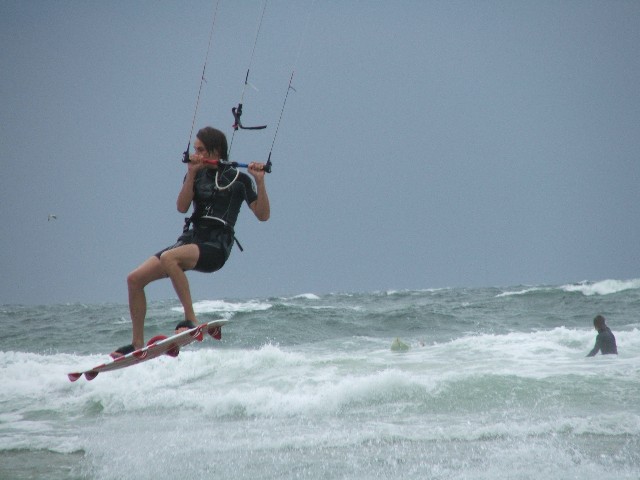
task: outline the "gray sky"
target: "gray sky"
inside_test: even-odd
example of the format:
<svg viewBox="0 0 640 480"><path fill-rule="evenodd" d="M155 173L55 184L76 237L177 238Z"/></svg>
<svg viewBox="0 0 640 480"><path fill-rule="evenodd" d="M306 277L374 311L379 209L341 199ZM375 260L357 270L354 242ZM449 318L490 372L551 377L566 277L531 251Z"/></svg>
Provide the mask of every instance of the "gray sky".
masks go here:
<svg viewBox="0 0 640 480"><path fill-rule="evenodd" d="M296 72L273 154L274 170L266 181L272 205L272 220L260 224L244 206L236 230L246 252L234 251L224 270L212 275L190 273L194 299L469 286L492 286L638 278L640 146L640 1L337 1L272 0L268 3L251 70L251 87L245 93L243 122L269 124L267 131L236 133L231 154L235 161L266 161L292 69ZM1 303L126 302L126 274L154 252L176 241L184 219L174 206L186 167L179 161L188 141L215 2L211 1L42 1L0 0L0 141ZM195 129L212 124L231 136L231 108L239 102L263 2L221 0ZM158 282L147 290L150 299L175 298L169 281Z"/></svg>

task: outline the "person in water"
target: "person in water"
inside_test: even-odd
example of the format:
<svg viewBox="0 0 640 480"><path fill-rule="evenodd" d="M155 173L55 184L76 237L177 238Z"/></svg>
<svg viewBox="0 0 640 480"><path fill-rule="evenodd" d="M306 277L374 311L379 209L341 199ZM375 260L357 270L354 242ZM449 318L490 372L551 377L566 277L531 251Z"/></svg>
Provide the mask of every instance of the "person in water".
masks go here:
<svg viewBox="0 0 640 480"><path fill-rule="evenodd" d="M195 153L189 157L188 169L177 199L177 210L185 214L193 203L193 214L185 223L184 231L175 244L162 250L149 258L129 274L127 278L130 315L132 323L132 343L119 348L110 354L114 358L125 355L144 346L144 324L147 308L145 288L150 282L169 277L184 309L184 320L176 326L176 333L195 327L198 323L193 307L189 284L185 271L193 270L209 273L219 270L228 259L235 239L234 228L241 205L246 202L259 221L267 221L270 216L270 205L265 185L264 163L251 162L248 166L248 171L253 177L219 161L226 161L228 157L227 139L222 131L207 126L198 132L194 144Z"/></svg>
<svg viewBox="0 0 640 480"><path fill-rule="evenodd" d="M598 332L594 348L588 353L587 357L595 356L600 350L602 354L617 354L617 347L615 337L608 326L606 324L605 318L601 315L597 315L593 321L594 327Z"/></svg>

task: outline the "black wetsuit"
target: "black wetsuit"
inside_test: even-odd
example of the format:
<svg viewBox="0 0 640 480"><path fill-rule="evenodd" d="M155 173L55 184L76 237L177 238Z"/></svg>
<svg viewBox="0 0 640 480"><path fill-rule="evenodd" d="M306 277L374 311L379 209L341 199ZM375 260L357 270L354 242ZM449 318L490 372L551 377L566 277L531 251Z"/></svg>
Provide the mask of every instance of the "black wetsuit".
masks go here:
<svg viewBox="0 0 640 480"><path fill-rule="evenodd" d="M187 244L194 244L198 245L200 252L199 258L194 270L205 272L212 272L221 268L229 257L234 240L234 228L243 200L249 205L257 199L257 195L254 183L249 176L230 167L223 167L218 174L218 184L220 188L216 185L216 170L206 168L197 172L194 182L193 215L188 219L185 231L174 245L164 249L156 254L158 258L165 251Z"/></svg>
<svg viewBox="0 0 640 480"><path fill-rule="evenodd" d="M617 347L615 337L609 328L610 327L605 326L604 328L599 330L596 339L595 345L593 349L589 352L588 357L596 355L600 350L604 354L617 354Z"/></svg>

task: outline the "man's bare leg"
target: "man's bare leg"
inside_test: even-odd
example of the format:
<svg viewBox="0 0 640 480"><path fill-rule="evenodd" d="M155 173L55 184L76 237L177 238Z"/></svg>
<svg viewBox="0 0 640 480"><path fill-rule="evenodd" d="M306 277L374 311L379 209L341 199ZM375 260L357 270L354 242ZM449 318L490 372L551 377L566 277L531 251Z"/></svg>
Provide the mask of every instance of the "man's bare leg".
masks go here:
<svg viewBox="0 0 640 480"><path fill-rule="evenodd" d="M137 349L144 347L144 325L147 309L146 295L144 289L148 284L156 280L166 277L160 261L156 256L151 257L128 275L127 279L129 302L129 307L132 324L132 345Z"/></svg>
<svg viewBox="0 0 640 480"><path fill-rule="evenodd" d="M197 324L197 321L193 306L188 279L184 271L194 269L199 257L199 248L195 245L191 244L167 251L162 254L160 261L164 270L171 280L175 291L183 307L185 320L189 320Z"/></svg>

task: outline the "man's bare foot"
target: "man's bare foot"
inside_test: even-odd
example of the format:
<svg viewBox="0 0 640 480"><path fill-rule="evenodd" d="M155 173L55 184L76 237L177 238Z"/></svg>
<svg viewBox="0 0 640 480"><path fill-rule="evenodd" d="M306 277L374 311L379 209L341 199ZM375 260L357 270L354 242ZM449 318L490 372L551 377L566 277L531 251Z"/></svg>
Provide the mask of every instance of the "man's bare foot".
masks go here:
<svg viewBox="0 0 640 480"><path fill-rule="evenodd" d="M197 327L197 323L195 321L189 320L184 320L182 321L176 325L175 330L175 334L178 334L183 332Z"/></svg>
<svg viewBox="0 0 640 480"><path fill-rule="evenodd" d="M133 344L131 344L120 347L110 354L110 358L116 359L124 356L135 351L136 349Z"/></svg>

